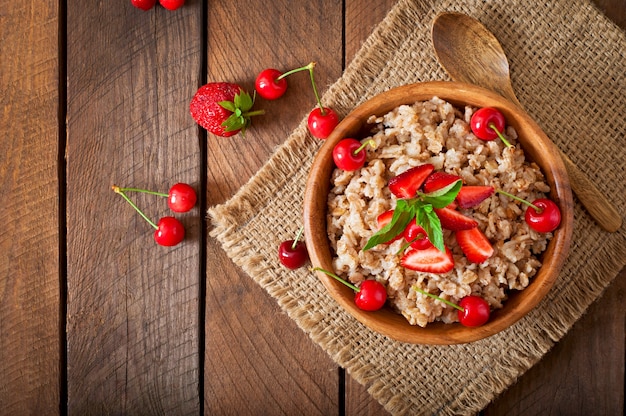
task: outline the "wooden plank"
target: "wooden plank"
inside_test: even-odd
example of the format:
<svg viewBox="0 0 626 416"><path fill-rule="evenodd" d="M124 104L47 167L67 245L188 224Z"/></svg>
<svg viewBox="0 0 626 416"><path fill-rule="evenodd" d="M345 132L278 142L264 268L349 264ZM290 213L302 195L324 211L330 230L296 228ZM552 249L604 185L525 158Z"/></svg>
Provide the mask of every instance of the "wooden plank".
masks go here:
<svg viewBox="0 0 626 416"><path fill-rule="evenodd" d="M59 11L57 2L48 0L17 2L0 1L1 17L0 34L3 44L1 51L2 70L0 74L0 130L2 138L0 142L0 190L1 199L0 217L3 227L0 237L0 372L0 405L4 414L58 414L60 410L60 319L59 204L57 193L59 189L59 92Z"/></svg>
<svg viewBox="0 0 626 416"><path fill-rule="evenodd" d="M178 216L186 227L187 237L182 244L170 249L156 245L152 236L154 230L119 196L109 190L112 184L144 188L166 192L175 182L188 182L199 190L201 160L197 129L188 112L188 103L197 86L201 55L201 2L191 2L173 13L159 6L147 12L134 8L127 0L114 6L105 3L86 7L82 1L69 0L67 4L68 42L67 232L68 266L67 344L68 358L68 409L70 414L198 414L200 407L199 384L199 322L201 225L199 208ZM148 195L132 195L133 200L156 222L161 216L171 215L165 199Z"/></svg>
<svg viewBox="0 0 626 416"><path fill-rule="evenodd" d="M205 380L205 413L248 415L275 414L336 414L338 406L338 372L336 364L296 326L261 287L232 263L215 240L208 240L207 271ZM238 0L229 2L210 2L208 10L208 81L238 82L251 93L258 72L270 66L284 71L316 61L315 75L318 88L322 91L340 75L342 46L341 35L341 4L328 0L308 2ZM266 115L255 119L244 137L219 138L208 135L207 201L211 205L224 202L252 177L316 103L306 72L289 77L289 90L280 100L270 102L258 100L258 107L266 110Z"/></svg>

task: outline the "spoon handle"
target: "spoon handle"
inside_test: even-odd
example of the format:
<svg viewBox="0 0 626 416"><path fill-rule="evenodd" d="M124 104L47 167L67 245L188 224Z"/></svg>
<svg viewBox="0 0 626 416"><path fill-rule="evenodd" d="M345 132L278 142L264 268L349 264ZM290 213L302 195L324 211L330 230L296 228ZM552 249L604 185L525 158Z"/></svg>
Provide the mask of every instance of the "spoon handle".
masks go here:
<svg viewBox="0 0 626 416"><path fill-rule="evenodd" d="M596 187L590 180L569 157L559 150L559 152L564 163L569 177L572 189L581 203L602 229L609 232L615 232L621 227L622 219L619 213L612 204Z"/></svg>

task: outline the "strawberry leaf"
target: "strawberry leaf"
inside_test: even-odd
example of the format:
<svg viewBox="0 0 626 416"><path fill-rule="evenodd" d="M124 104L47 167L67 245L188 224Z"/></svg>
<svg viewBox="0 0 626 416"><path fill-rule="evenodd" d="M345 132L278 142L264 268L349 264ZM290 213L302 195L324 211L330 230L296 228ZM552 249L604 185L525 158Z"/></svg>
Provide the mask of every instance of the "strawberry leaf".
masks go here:
<svg viewBox="0 0 626 416"><path fill-rule="evenodd" d="M225 109L234 113L235 112L237 108L235 103L232 101L225 101L227 100L218 102L219 105Z"/></svg>
<svg viewBox="0 0 626 416"><path fill-rule="evenodd" d="M226 131L230 131L243 130L247 126L247 122L246 118L233 112L222 124Z"/></svg>
<svg viewBox="0 0 626 416"><path fill-rule="evenodd" d="M234 103L235 107L239 109L244 113L251 109L254 103L253 98L247 92L243 91L240 93L235 95L234 99Z"/></svg>
<svg viewBox="0 0 626 416"><path fill-rule="evenodd" d="M363 248L363 251L369 250L379 244L385 243L391 240L398 235L403 232L409 223L415 216L412 206L408 200L398 200L391 220L382 228L373 235L372 235Z"/></svg>
<svg viewBox="0 0 626 416"><path fill-rule="evenodd" d="M430 204L435 208L443 208L453 202L460 190L462 186L462 181L460 179L442 188L432 192L426 194L419 192L418 193L419 198L423 201Z"/></svg>

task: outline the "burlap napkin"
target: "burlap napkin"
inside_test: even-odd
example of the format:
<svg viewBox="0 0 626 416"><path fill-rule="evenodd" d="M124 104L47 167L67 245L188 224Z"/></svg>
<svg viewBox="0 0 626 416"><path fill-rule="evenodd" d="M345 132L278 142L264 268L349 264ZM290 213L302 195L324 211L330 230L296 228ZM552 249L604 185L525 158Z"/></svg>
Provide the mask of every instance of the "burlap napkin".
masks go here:
<svg viewBox="0 0 626 416"><path fill-rule="evenodd" d="M308 136L304 120L266 164L229 202L209 209L213 225L211 236L219 240L230 257L274 297L290 317L375 397L392 414L470 414L479 411L534 364L558 341L626 264L625 227L613 235L600 230L578 202L575 213L575 229L569 258L555 287L535 310L508 330L478 342L452 346L428 346L399 343L366 329L338 306L307 268L289 272L278 263L275 251L280 242L294 236L301 223L301 208L307 172L321 141ZM449 79L436 61L430 38L430 27L436 14L445 10L461 11L478 19L495 33L509 57L514 87L522 104L566 154L586 172L603 192L612 196L623 217L626 210L625 162L626 158L626 35L586 0L555 0L543 3L532 0L485 1L401 0L373 32L341 78L326 91L324 101L343 115L367 98L395 86L420 81Z"/></svg>

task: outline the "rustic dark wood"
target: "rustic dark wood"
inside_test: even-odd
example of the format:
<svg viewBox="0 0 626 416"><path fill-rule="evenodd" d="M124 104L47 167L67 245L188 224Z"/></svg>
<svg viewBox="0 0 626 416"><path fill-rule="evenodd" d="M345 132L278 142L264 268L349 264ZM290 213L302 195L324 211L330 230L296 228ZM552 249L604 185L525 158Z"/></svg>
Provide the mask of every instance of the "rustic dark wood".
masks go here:
<svg viewBox="0 0 626 416"><path fill-rule="evenodd" d="M225 2L191 0L180 10L170 13L159 6L146 13L125 2L84 4L77 0L0 2L2 37L0 83L1 118L0 167L3 230L0 243L0 414L295 414L386 415L379 404L283 314L273 299L227 258L220 246L205 234L200 206L182 217L189 233L186 243L171 250L154 245L151 228L109 188L113 183L165 190L175 181L189 181L202 193L202 207L227 201L259 168L314 104L307 75L291 77L289 93L279 101L262 104L271 116L260 117L245 138L207 138L188 115L189 98L204 80L235 80L251 90L255 74L268 65L286 69L317 60L316 77L323 92L342 72L370 32L396 1L388 0ZM626 271L622 272L606 292L553 350L483 411L487 414L624 414L624 298ZM614 21L626 30L625 0L593 0ZM163 202L148 196L133 196L152 219L169 213Z"/></svg>
<svg viewBox="0 0 626 416"><path fill-rule="evenodd" d="M260 415L265 414L334 414L338 408L338 368L325 352L308 338L263 289L232 263L215 240L209 239L207 244L206 349L205 355L204 406L206 414ZM342 12L341 3L325 0L307 2L239 0L228 2L210 2L208 12L207 81L224 81L237 82L249 91L253 90L256 74L267 67L275 67L282 71L300 67L314 61L318 63L315 72L316 83L321 92L341 74L341 36ZM288 77L288 92L279 100L271 102L259 100L257 105L267 113L253 120L254 126L244 135L226 139L208 135L207 200L210 205L224 202L249 180L316 103L307 72Z"/></svg>
<svg viewBox="0 0 626 416"><path fill-rule="evenodd" d="M178 216L187 228L186 243L173 248L157 246L152 236L154 231L121 197L110 190L112 184L165 191L179 180L199 187L201 159L196 125L188 114L189 99L196 90L201 46L201 4L195 1L173 14L160 7L146 13L124 2L114 7L106 2L86 7L81 1L69 0L67 4L67 285L68 289L67 332L68 412L75 414L197 414L200 408L199 383L199 357L200 213L197 206L192 212ZM155 222L162 216L171 214L163 197L132 194L132 198Z"/></svg>
<svg viewBox="0 0 626 416"><path fill-rule="evenodd" d="M12 4L6 1L0 2L0 34L3 44L0 50L0 60L2 67L0 74L0 128L0 191L1 195L0 218L2 229L0 238L0 413L13 414L58 414L60 409L61 352L59 347L61 306L59 300L60 287L59 190L58 160L59 156L59 59L57 53L59 38L58 22L59 12L56 2L34 0Z"/></svg>

